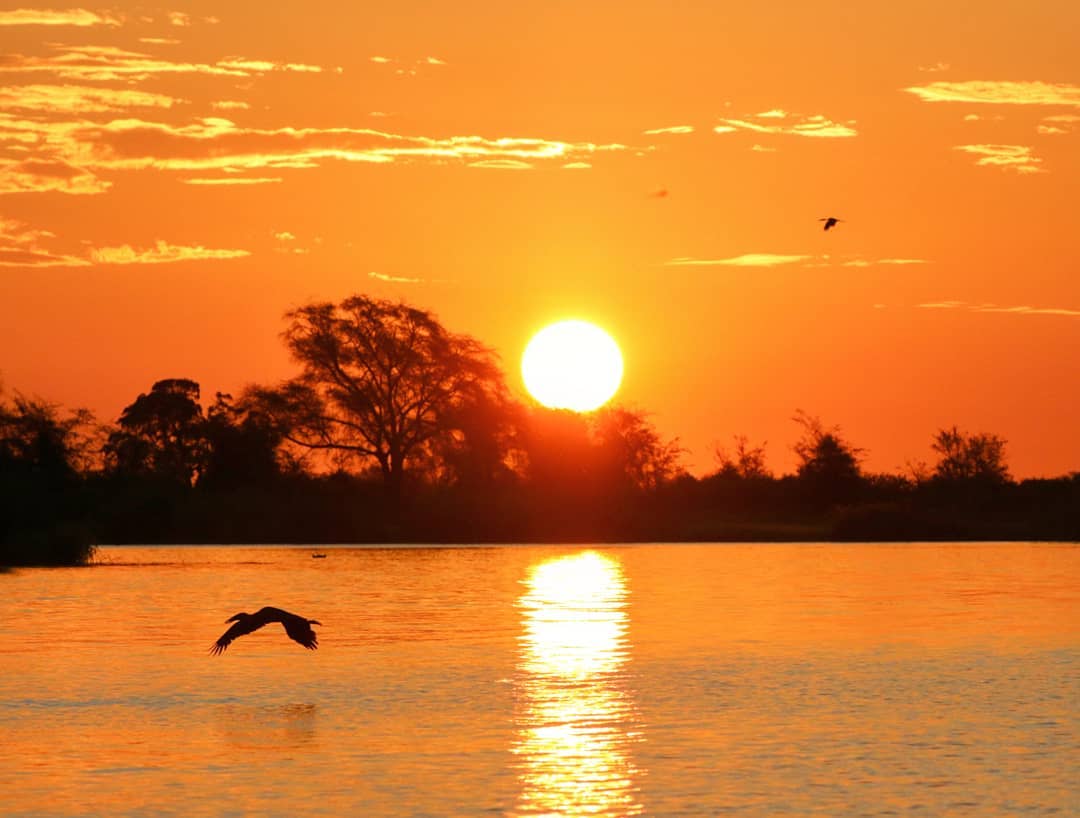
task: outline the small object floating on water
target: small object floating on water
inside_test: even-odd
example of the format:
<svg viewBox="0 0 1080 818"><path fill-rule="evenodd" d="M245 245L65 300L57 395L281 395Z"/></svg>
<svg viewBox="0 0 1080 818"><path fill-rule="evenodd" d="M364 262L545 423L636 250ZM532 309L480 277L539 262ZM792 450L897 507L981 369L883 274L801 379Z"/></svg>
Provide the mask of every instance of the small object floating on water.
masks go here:
<svg viewBox="0 0 1080 818"><path fill-rule="evenodd" d="M314 553L310 555L314 559L325 559L327 555L324 553Z"/></svg>
<svg viewBox="0 0 1080 818"><path fill-rule="evenodd" d="M213 655L222 654L234 639L252 632L269 623L279 622L283 625L288 636L309 650L317 650L317 636L310 626L314 624L321 625L320 621L308 619L275 607L264 607L253 614L239 613L225 621L236 623L217 640L210 650Z"/></svg>
<svg viewBox="0 0 1080 818"><path fill-rule="evenodd" d="M823 229L827 231L831 228L835 227L839 223L843 221L843 220L833 217L829 217L825 218L820 218L817 220L825 222Z"/></svg>

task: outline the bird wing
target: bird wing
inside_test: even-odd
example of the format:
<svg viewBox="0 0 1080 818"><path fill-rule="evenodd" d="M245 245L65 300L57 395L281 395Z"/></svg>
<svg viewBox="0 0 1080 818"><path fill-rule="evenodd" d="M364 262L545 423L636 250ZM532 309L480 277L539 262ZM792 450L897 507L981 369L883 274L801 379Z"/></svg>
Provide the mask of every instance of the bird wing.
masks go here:
<svg viewBox="0 0 1080 818"><path fill-rule="evenodd" d="M307 621L301 617L293 616L282 620L282 623L289 637L309 650L313 650L317 649L317 636Z"/></svg>
<svg viewBox="0 0 1080 818"><path fill-rule="evenodd" d="M265 624L265 620L261 620L255 616L251 616L236 622L215 642L211 649L212 655L217 655L223 652L229 645L234 640L240 636L248 634L256 630Z"/></svg>

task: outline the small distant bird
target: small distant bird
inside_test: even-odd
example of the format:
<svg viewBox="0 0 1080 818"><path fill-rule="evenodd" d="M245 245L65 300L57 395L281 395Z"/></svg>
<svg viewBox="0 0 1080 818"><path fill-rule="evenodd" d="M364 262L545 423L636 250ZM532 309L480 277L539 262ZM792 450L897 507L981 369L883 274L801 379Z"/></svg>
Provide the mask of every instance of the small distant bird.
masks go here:
<svg viewBox="0 0 1080 818"><path fill-rule="evenodd" d="M821 218L817 220L825 222L823 229L826 231L834 227L839 223L843 221L834 217L830 217L826 218Z"/></svg>
<svg viewBox="0 0 1080 818"><path fill-rule="evenodd" d="M236 622L216 642L211 648L211 654L216 655L222 654L234 639L252 632L269 623L279 622L283 625L288 636L309 650L317 650L317 636L310 626L323 624L316 620L310 620L292 613L273 607L264 607L253 614L241 612L229 618L226 622Z"/></svg>
<svg viewBox="0 0 1080 818"><path fill-rule="evenodd" d="M650 198L665 198L669 195L669 191L665 188L661 188L649 194Z"/></svg>

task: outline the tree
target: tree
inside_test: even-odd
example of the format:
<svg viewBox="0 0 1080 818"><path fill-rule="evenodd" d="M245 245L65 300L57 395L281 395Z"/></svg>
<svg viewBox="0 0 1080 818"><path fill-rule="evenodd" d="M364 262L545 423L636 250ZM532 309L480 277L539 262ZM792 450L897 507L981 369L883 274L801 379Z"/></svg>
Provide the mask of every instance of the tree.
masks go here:
<svg viewBox="0 0 1080 818"><path fill-rule="evenodd" d="M397 302L355 295L336 305L329 303L310 304L288 313L289 325L283 335L286 344L302 373L275 389L254 389L250 395L284 430L286 439L302 448L336 455L339 461L374 460L378 465L390 501L395 507L401 499L403 479L407 465L452 431L458 411L465 406L504 398L507 389L495 353L469 336L449 333L430 312Z"/></svg>
<svg viewBox="0 0 1080 818"><path fill-rule="evenodd" d="M15 394L10 403L0 400L0 565L25 564L76 564L86 562L93 553L92 535L86 521L87 504L83 489L83 474L93 465L98 447L97 427L89 411L79 409L62 416L57 405Z"/></svg>
<svg viewBox="0 0 1080 818"><path fill-rule="evenodd" d="M94 417L88 410L78 408L62 419L57 405L16 394L8 406L0 402L0 472L11 473L33 474L51 481L64 481L90 468L95 454Z"/></svg>
<svg viewBox="0 0 1080 818"><path fill-rule="evenodd" d="M680 472L679 459L682 450L677 440L663 441L653 425L648 420L645 414L617 406L604 408L596 413L593 420L593 435L599 448L601 462L614 477L634 489L645 490L654 489L669 481Z"/></svg>
<svg viewBox="0 0 1080 818"><path fill-rule="evenodd" d="M199 384L189 379L166 379L154 383L149 393L140 394L135 401L124 409L118 421L120 428L109 436L105 451L110 470L119 474L156 477L190 487L204 468L206 451L204 432L205 419L199 402L200 392Z"/></svg>
<svg viewBox="0 0 1080 818"><path fill-rule="evenodd" d="M279 476L282 470L277 451L283 439L282 430L276 427L268 417L244 402L235 402L231 395L218 392L214 404L208 409L204 429L206 448L205 466L199 477L199 486L211 486L218 487L263 484Z"/></svg>
<svg viewBox="0 0 1080 818"><path fill-rule="evenodd" d="M1004 453L1005 440L993 434L984 433L965 435L955 425L950 428L938 430L930 447L940 456L934 470L934 478L944 482L973 481L989 484L1000 484L1010 481Z"/></svg>
<svg viewBox="0 0 1080 818"><path fill-rule="evenodd" d="M748 439L745 435L734 435L735 449L730 453L722 447L716 446L715 455L719 466L718 475L728 477L734 477L746 480L755 479L767 479L772 477L772 472L765 466L765 442L760 446L750 447Z"/></svg>
<svg viewBox="0 0 1080 818"><path fill-rule="evenodd" d="M852 500L861 485L861 474L859 460L863 450L855 447L842 438L839 427L825 428L818 418L809 415L802 410L797 410L793 420L803 427L804 432L793 448L800 461L797 470L797 476L810 490L811 494L817 501L828 504Z"/></svg>

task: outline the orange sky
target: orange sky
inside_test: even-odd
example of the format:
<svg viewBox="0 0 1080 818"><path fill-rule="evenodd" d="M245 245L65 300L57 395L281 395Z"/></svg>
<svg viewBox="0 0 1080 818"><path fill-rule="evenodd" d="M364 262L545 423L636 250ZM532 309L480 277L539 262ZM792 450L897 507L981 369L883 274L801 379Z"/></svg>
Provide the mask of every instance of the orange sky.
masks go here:
<svg viewBox="0 0 1080 818"><path fill-rule="evenodd" d="M649 412L663 435L680 437L695 473L713 468L712 447L738 433L766 446L772 468L791 469L796 407L840 426L874 470L897 470L910 460L931 460L930 438L942 425L1000 434L1015 476L1055 475L1080 468L1080 5L1073 0L878 3L552 2L254 3L0 7L0 377L5 387L92 409L109 422L157 378L186 377L200 381L206 398L294 372L278 336L288 307L358 293L407 300L498 349L516 390L520 355L532 332L557 319L578 316L606 327L623 347L627 374L617 400ZM825 234L817 218L832 214L847 221Z"/></svg>

